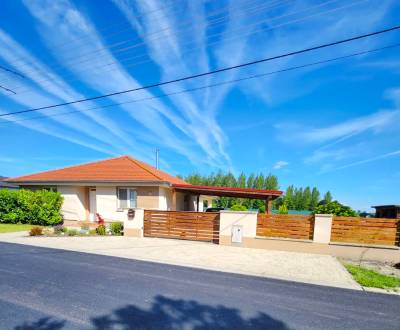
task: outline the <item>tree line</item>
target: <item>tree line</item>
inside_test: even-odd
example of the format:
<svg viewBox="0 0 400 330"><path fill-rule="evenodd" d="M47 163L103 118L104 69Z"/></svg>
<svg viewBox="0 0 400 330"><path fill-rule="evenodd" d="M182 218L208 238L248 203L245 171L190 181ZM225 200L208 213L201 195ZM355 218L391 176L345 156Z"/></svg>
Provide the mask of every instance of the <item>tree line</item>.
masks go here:
<svg viewBox="0 0 400 330"><path fill-rule="evenodd" d="M198 174L192 174L182 178L187 182L194 185L219 186L258 189L279 190L279 184L277 176L272 174L265 175L261 173L257 174L252 173L249 175L242 173L236 177L231 172L225 173L220 171L206 176ZM315 187L295 187L291 184L286 190L285 196L279 198L274 201L273 206L277 210L281 205L285 205L289 210L307 210L311 211L320 204L325 204L332 201L332 196L330 192L326 192L322 198L319 190ZM265 202L261 200L235 198L219 197L216 201L216 207L234 208L238 209L238 206L242 206L245 209L258 209L262 212L265 211Z"/></svg>

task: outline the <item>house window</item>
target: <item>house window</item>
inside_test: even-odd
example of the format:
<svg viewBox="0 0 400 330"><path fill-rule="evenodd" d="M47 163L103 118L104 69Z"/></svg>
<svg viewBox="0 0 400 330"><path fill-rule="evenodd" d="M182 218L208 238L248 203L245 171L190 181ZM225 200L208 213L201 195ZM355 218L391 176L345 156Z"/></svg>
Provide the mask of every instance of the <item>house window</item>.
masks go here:
<svg viewBox="0 0 400 330"><path fill-rule="evenodd" d="M117 189L118 203L118 208L121 209L136 208L137 204L137 194L135 189L127 188L119 188Z"/></svg>

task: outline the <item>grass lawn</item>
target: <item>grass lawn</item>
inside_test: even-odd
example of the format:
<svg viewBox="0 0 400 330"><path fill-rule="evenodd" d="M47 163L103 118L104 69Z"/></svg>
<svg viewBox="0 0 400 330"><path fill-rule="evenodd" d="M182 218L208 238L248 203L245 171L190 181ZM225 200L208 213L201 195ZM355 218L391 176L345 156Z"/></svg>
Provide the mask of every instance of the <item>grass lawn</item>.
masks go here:
<svg viewBox="0 0 400 330"><path fill-rule="evenodd" d="M370 287L386 289L392 289L400 286L400 278L392 276L384 275L372 270L365 268L353 265L345 265L346 269L350 272L355 280L361 285L365 287Z"/></svg>
<svg viewBox="0 0 400 330"><path fill-rule="evenodd" d="M26 224L0 224L0 233L16 232L23 231L29 231L32 227L32 225Z"/></svg>

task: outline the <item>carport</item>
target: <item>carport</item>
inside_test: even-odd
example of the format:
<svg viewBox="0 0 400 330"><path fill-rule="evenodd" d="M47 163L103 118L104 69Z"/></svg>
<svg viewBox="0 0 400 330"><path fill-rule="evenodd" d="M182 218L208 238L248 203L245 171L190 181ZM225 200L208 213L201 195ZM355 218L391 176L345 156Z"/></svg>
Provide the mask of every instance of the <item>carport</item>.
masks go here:
<svg viewBox="0 0 400 330"><path fill-rule="evenodd" d="M229 197L251 199L257 199L265 201L266 213L271 213L272 209L272 201L283 195L283 192L278 190L265 190L244 188L232 187L208 186L195 185L181 184L173 184L172 187L173 188L172 195L172 206L173 210L177 210L177 193L181 193L187 196L191 196L195 197L196 203L196 211L199 211L200 198L201 196L224 197Z"/></svg>

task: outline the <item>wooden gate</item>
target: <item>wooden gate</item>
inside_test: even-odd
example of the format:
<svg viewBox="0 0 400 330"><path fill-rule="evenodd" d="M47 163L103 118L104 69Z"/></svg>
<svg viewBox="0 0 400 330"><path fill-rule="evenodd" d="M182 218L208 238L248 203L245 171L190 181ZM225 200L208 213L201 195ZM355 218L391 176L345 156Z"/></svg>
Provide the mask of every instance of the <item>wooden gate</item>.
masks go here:
<svg viewBox="0 0 400 330"><path fill-rule="evenodd" d="M218 244L219 240L219 213L205 212L190 212L168 211L164 211L144 210L144 236L149 237L169 238L212 242Z"/></svg>

